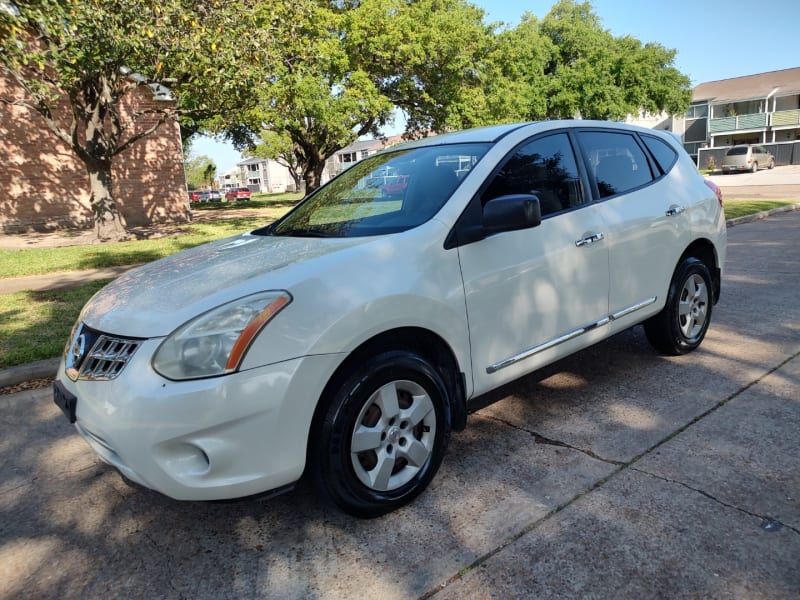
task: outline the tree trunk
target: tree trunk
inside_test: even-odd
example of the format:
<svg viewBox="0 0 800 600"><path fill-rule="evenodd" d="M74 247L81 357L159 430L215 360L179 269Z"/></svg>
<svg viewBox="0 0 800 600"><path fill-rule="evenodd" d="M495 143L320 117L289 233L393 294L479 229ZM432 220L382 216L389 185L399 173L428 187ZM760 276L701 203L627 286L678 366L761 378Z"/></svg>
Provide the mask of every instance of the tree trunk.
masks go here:
<svg viewBox="0 0 800 600"><path fill-rule="evenodd" d="M322 177L325 167L325 160L315 159L317 160L309 160L304 170L303 177L305 184L305 193L309 194L320 187Z"/></svg>
<svg viewBox="0 0 800 600"><path fill-rule="evenodd" d="M94 227L97 239L101 241L121 241L129 238L124 219L113 199L112 190L111 161L89 161L86 165L89 176L91 196L90 203L94 221Z"/></svg>

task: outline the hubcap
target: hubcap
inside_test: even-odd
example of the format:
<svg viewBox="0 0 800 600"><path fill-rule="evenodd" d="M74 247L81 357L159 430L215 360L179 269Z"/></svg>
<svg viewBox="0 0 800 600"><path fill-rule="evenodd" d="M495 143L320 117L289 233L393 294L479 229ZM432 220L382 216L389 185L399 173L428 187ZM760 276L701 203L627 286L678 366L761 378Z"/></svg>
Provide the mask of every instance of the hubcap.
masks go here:
<svg viewBox="0 0 800 600"><path fill-rule="evenodd" d="M706 323L709 297L708 289L703 278L695 273L687 279L683 287L680 298L678 316L680 330L687 339L692 339L698 336Z"/></svg>
<svg viewBox="0 0 800 600"><path fill-rule="evenodd" d="M405 485L427 464L433 451L436 429L436 416L432 400L423 388L413 381L398 380L383 385L370 396L358 416L351 438L350 450L352 466L359 480L368 487L376 491L390 491Z"/></svg>

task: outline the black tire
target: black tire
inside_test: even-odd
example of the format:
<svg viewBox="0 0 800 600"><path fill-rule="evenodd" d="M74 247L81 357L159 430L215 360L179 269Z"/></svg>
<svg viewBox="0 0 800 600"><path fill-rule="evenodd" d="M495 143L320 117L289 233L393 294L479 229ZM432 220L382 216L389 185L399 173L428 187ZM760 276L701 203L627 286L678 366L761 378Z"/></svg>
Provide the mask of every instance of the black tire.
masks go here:
<svg viewBox="0 0 800 600"><path fill-rule="evenodd" d="M772 159L768 167L769 170L773 169L775 165L774 164L774 159Z"/></svg>
<svg viewBox="0 0 800 600"><path fill-rule="evenodd" d="M447 446L451 427L450 408L447 387L439 372L422 357L408 351L393 351L380 354L363 363L348 376L333 394L322 419L313 435L311 466L318 486L327 497L347 513L362 518L378 517L411 501L425 489L439 468ZM362 449L353 451L354 443Z"/></svg>
<svg viewBox="0 0 800 600"><path fill-rule="evenodd" d="M697 258L691 257L685 259L678 265L669 287L665 306L659 313L645 322L644 327L648 341L659 352L669 355L681 355L692 351L698 347L704 338L711 320L713 301L713 288L710 274L705 264Z"/></svg>
<svg viewBox="0 0 800 600"><path fill-rule="evenodd" d="M758 163L754 161L752 165L751 170L752 173L756 173L758 170Z"/></svg>

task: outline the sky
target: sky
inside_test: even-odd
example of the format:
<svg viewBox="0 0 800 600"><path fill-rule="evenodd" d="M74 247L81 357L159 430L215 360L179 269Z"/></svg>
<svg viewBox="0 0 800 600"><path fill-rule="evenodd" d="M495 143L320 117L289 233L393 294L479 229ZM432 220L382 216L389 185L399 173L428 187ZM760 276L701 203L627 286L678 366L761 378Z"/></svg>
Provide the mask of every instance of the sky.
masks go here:
<svg viewBox="0 0 800 600"><path fill-rule="evenodd" d="M631 35L644 43L655 42L677 51L675 66L691 78L692 87L705 82L796 67L800 67L800 45L797 38L800 21L800 0L772 0L766 3L747 0L592 0L594 11L600 18L602 26L616 36ZM502 22L512 27L518 24L523 13L530 12L540 19L548 13L555 0L471 0L485 10L487 22ZM209 157L216 163L218 175L232 168L242 158L231 145L203 136L194 141L192 155ZM387 136L398 131L386 130Z"/></svg>

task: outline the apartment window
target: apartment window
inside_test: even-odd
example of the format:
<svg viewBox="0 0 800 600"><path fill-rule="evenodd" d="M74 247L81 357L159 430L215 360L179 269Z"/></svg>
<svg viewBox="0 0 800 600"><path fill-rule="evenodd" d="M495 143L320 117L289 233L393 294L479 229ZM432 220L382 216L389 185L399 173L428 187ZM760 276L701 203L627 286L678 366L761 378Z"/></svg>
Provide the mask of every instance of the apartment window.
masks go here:
<svg viewBox="0 0 800 600"><path fill-rule="evenodd" d="M693 105L689 107L686 114L686 118L689 119L703 118L708 116L708 104L702 104L700 105Z"/></svg>
<svg viewBox="0 0 800 600"><path fill-rule="evenodd" d="M362 160L365 159L369 156L369 151L367 150L362 150L361 153L361 158Z"/></svg>
<svg viewBox="0 0 800 600"><path fill-rule="evenodd" d="M353 152L354 153L346 153L340 154L340 161L343 163L353 163L358 161L357 153Z"/></svg>

